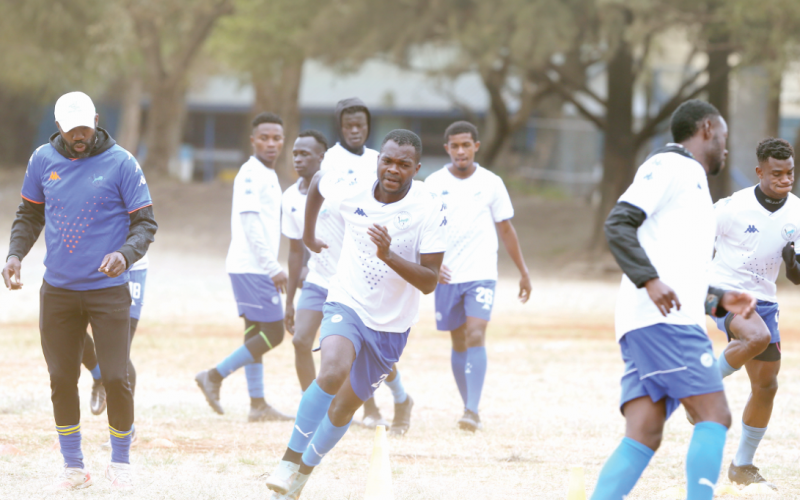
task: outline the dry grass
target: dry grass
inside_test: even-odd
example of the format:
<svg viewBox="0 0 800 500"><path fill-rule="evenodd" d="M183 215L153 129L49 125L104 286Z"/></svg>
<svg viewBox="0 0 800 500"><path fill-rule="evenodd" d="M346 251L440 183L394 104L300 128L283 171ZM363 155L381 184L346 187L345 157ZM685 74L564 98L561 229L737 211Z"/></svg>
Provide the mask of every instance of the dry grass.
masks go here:
<svg viewBox="0 0 800 500"><path fill-rule="evenodd" d="M615 283L537 282L534 303L524 308L511 301L513 283L503 283L489 335L489 372L481 408L486 429L472 436L455 428L461 405L449 367L449 337L433 329L430 299L423 304L423 319L414 330L401 363L404 383L416 401L411 431L405 438L389 440L396 499L480 499L564 498L571 465L583 465L589 492L604 461L623 435L623 421L617 409L621 363L613 334L609 304L613 304ZM125 498L233 498L252 499L268 497L261 475L271 470L281 456L291 430L291 423L246 423L248 402L244 376L236 373L222 386L226 416L213 415L193 382L194 372L212 365L238 345L241 332L221 272L206 273L206 286L177 286L172 275L182 268L171 258L155 262L148 286L148 305L133 347L139 378L136 419L140 442L131 454L138 476L138 490ZM5 317L20 317L26 321L0 323L0 444L14 444L24 452L23 456L0 456L0 497L13 499L50 498L46 489L62 461L55 444L47 374L39 344L37 327L30 315L36 310L35 290L29 289L14 297L15 309L11 310L4 294ZM781 486L780 498L800 498L800 411L796 404L800 390L800 360L793 347L798 336L785 328L784 361L773 423L756 459L766 476ZM303 497L310 499L362 499L371 449L372 432L354 427L314 474ZM691 429L679 412L668 424L664 443L630 498L663 498L664 489L683 485L683 463ZM98 447L107 437L106 416L93 417L87 409L91 380L87 373L80 380L85 459L98 481L86 491L67 494L64 498L113 496L106 481L100 477L110 454ZM267 398L280 408L294 411L300 399L289 342L266 357ZM746 376L737 373L726 385L734 414L739 415L748 394ZM199 313L177 322L171 303L189 301ZM724 461L729 463L738 442L740 426L736 423L729 437ZM153 449L147 444L157 438L170 438L177 446L172 449ZM382 388L377 395L380 406L391 416L391 396ZM782 320L788 326L794 318L785 307Z"/></svg>

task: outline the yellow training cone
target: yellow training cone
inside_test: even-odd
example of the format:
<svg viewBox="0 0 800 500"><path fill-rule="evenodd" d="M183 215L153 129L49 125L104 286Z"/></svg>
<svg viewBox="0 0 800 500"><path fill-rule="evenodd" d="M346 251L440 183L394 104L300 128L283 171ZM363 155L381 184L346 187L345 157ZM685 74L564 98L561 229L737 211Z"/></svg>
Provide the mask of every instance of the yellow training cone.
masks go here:
<svg viewBox="0 0 800 500"><path fill-rule="evenodd" d="M373 451L368 476L366 491L365 500L394 500L391 483L391 469L388 452L385 426L377 425L373 446Z"/></svg>
<svg viewBox="0 0 800 500"><path fill-rule="evenodd" d="M569 488L567 495L566 500L586 500L584 473L583 467L577 466L573 466L571 470Z"/></svg>

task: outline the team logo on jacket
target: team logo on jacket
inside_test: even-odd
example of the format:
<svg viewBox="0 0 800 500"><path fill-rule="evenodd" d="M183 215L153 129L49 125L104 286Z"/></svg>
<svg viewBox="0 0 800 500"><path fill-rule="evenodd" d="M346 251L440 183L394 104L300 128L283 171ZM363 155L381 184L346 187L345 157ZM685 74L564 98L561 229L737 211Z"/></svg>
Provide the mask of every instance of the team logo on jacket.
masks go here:
<svg viewBox="0 0 800 500"><path fill-rule="evenodd" d="M411 216L407 211L400 212L395 218L394 221L395 226L399 229L405 229L410 226Z"/></svg>
<svg viewBox="0 0 800 500"><path fill-rule="evenodd" d="M795 240L798 234L798 229L796 225L791 223L785 224L781 230L781 235L785 241L790 242Z"/></svg>
<svg viewBox="0 0 800 500"><path fill-rule="evenodd" d="M101 175L93 174L91 180L92 184L95 186L99 186L100 184L104 179L105 178Z"/></svg>

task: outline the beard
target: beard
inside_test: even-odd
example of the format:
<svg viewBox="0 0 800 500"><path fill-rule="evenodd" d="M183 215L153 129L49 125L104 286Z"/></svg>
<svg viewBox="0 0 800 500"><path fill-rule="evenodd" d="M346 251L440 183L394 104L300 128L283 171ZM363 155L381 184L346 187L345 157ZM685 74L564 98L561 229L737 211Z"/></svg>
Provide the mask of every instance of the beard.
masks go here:
<svg viewBox="0 0 800 500"><path fill-rule="evenodd" d="M716 136L714 138L714 148L708 151L706 158L709 169L709 175L715 176L723 169L725 162L725 153L724 148Z"/></svg>
<svg viewBox="0 0 800 500"><path fill-rule="evenodd" d="M91 139L87 141L76 141L71 144L67 144L65 140L65 147L70 154L71 158L81 159L85 158L89 156L97 140L97 134L95 133ZM84 152L79 152L75 151L74 147L79 144L85 145Z"/></svg>

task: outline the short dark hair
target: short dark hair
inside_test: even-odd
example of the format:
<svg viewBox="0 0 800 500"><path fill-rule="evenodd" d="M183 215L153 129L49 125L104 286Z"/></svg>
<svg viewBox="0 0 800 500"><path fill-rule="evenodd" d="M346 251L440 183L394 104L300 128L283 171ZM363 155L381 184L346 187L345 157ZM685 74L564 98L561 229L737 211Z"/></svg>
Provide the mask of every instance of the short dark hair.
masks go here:
<svg viewBox="0 0 800 500"><path fill-rule="evenodd" d="M770 157L778 160L785 160L794 157L794 151L790 143L785 140L778 138L768 138L763 140L758 144L756 153L759 163L767 162Z"/></svg>
<svg viewBox="0 0 800 500"><path fill-rule="evenodd" d="M674 142L680 143L692 137L697 133L699 123L706 118L712 116L722 116L717 108L711 104L705 101L697 99L692 99L681 104L673 113L671 119L671 130Z"/></svg>
<svg viewBox="0 0 800 500"><path fill-rule="evenodd" d="M328 148L327 140L325 136L320 132L316 130L311 129L309 130L304 130L298 134L298 138L307 137L311 137L315 139L317 143L319 143L323 148L326 152Z"/></svg>
<svg viewBox="0 0 800 500"><path fill-rule="evenodd" d="M421 158L422 150L422 143L420 138L418 135L411 131L403 129L396 129L389 132L384 138L381 144L381 149L388 141L392 141L401 146L406 145L410 145L414 147L417 161Z"/></svg>
<svg viewBox="0 0 800 500"><path fill-rule="evenodd" d="M474 142L478 142L479 136L477 127L473 124L467 121L457 121L448 126L444 134L444 141L446 145L449 141L449 138L454 135L465 133L470 133Z"/></svg>
<svg viewBox="0 0 800 500"><path fill-rule="evenodd" d="M282 118L278 115L274 113L270 112L262 112L255 117L252 122L252 128L255 128L264 123L272 123L277 124L283 126L283 122Z"/></svg>
<svg viewBox="0 0 800 500"><path fill-rule="evenodd" d="M360 105L353 105L355 106L350 106L342 110L341 113L342 116L346 114L353 114L359 112L364 112L369 118L369 113L368 109L364 106Z"/></svg>

